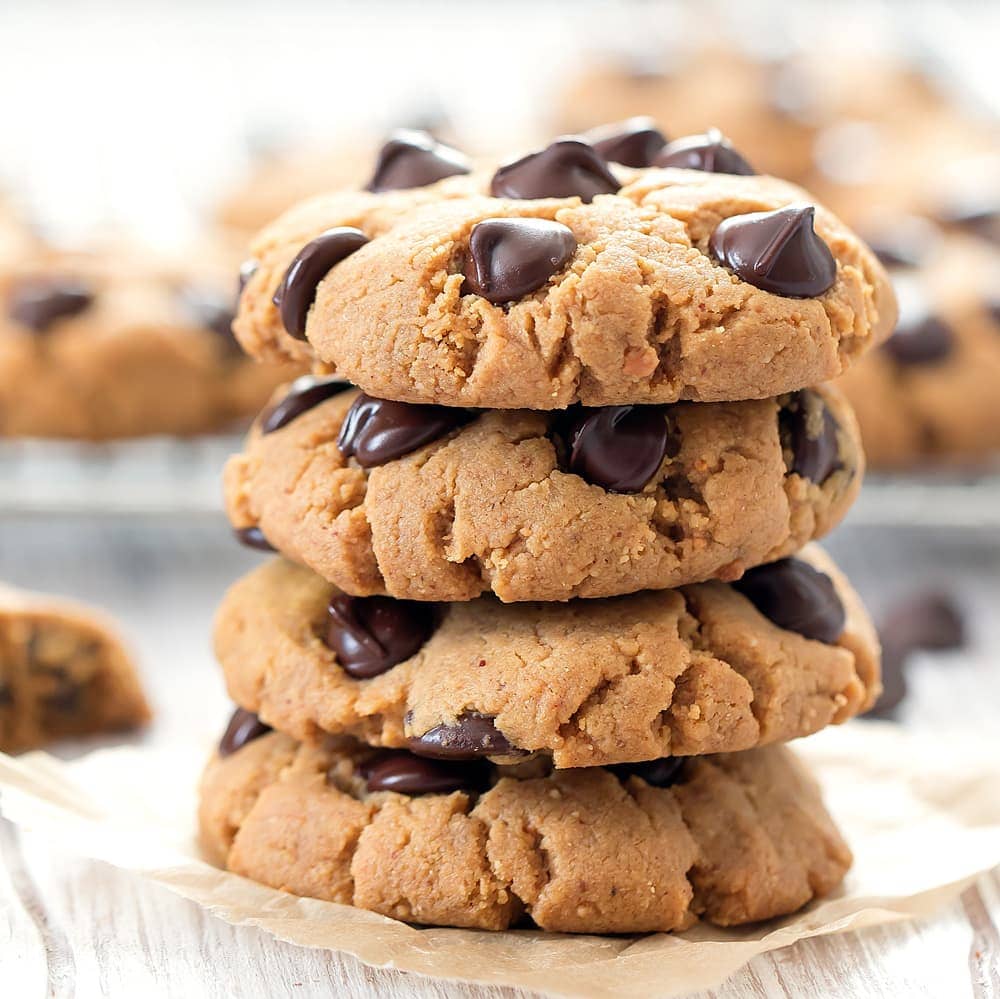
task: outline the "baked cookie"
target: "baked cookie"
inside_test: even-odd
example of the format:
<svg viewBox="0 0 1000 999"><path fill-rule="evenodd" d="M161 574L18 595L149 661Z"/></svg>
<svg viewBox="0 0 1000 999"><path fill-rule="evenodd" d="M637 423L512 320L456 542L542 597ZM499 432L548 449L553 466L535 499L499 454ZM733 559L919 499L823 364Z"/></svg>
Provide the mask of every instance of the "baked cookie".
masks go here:
<svg viewBox="0 0 1000 999"><path fill-rule="evenodd" d="M409 748L423 755L512 759L534 752L551 758L557 768L591 766L679 755L731 752L803 736L867 710L879 694L879 649L874 630L855 593L823 553L811 546L797 556L749 571L737 583L712 582L597 601L504 605L490 598L445 605L347 596L311 572L282 560L272 560L233 585L216 618L215 647L232 700L279 730L307 740L321 732L352 735L372 745Z"/></svg>
<svg viewBox="0 0 1000 999"><path fill-rule="evenodd" d="M210 762L202 780L199 818L202 843L212 862L280 890L364 908L413 923L498 930L532 924L552 932L641 933L683 930L700 918L726 927L788 914L835 889L851 864L851 854L825 809L815 780L784 746L686 761L666 759L630 767L549 772L535 763L510 768L428 761L404 752L380 752L347 740L302 744L272 732L243 743L230 738Z"/></svg>
<svg viewBox="0 0 1000 999"><path fill-rule="evenodd" d="M41 746L58 739L136 727L148 721L150 714L133 663L111 623L93 609L65 600L29 593L0 585L0 750L11 754Z"/></svg>
<svg viewBox="0 0 1000 999"><path fill-rule="evenodd" d="M244 357L230 331L233 290L219 284L214 272L197 274L121 251L72 254L43 250L0 269L0 436L62 437L97 440L161 433L185 435L224 429L256 412L278 384L302 371L301 365L258 365Z"/></svg>
<svg viewBox="0 0 1000 999"><path fill-rule="evenodd" d="M252 245L256 269L243 290L234 330L253 356L315 357L380 399L467 407L557 409L579 402L590 406L767 398L839 375L864 350L887 337L895 321L895 304L885 271L859 239L800 189L775 179L672 168L614 171L591 145L567 138L492 173L455 175L420 189L348 192L307 203L269 227Z"/></svg>
<svg viewBox="0 0 1000 999"><path fill-rule="evenodd" d="M461 601L492 591L505 601L605 597L649 588L662 589L712 578L735 579L748 567L788 555L833 528L856 498L864 462L852 413L837 392L825 386L766 401L577 409L561 413L504 410L483 412L374 400L333 379L305 377L279 396L254 425L244 453L230 459L224 476L227 511L237 534L260 546L263 538L287 557L309 567L353 596L384 594L404 599Z"/></svg>

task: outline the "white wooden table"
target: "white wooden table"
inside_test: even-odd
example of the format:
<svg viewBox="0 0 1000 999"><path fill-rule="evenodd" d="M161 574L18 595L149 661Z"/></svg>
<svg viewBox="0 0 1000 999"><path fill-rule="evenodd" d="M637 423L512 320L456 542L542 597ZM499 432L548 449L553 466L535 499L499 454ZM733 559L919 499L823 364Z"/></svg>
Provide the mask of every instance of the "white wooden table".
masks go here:
<svg viewBox="0 0 1000 999"><path fill-rule="evenodd" d="M168 892L105 865L58 853L0 819L0 997L208 997L445 996L513 996L526 994L496 988L466 988L392 971L370 969L351 957L287 945L255 929L232 927ZM115 612L138 647L158 716L147 739L152 745L174 742L193 730L220 729L228 708L208 646L211 615L224 586L257 558L229 544L225 528L214 520L120 522L7 519L0 524L0 579L93 599ZM809 941L754 960L712 996L1000 997L1000 872L992 873L931 919ZM914 730L996 729L1000 705L1000 647L1000 538L980 534L845 529L830 546L876 610L903 589L940 584L959 594L969 613L974 642L966 654L920 660L904 721Z"/></svg>

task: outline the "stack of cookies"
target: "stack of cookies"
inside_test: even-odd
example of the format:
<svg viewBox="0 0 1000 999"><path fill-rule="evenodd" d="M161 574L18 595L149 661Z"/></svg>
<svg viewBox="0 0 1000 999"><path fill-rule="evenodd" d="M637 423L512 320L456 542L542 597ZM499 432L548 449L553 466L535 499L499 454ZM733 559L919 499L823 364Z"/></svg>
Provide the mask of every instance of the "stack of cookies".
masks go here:
<svg viewBox="0 0 1000 999"><path fill-rule="evenodd" d="M414 923L497 929L526 924L561 932L632 933L681 929L697 918L728 926L791 912L839 884L851 860L809 774L782 744L867 710L880 692L878 644L868 617L846 580L811 542L839 522L857 493L864 464L852 411L825 381L891 332L896 308L885 272L869 249L799 188L754 173L722 135L695 136L667 146L655 128L630 126L565 140L496 169L479 170L426 135L399 134L383 149L368 189L320 197L291 210L257 237L244 277L235 333L254 356L312 362L315 372L276 397L225 471L227 513L244 543L280 554L236 583L217 615L216 650L238 709L203 779L200 821L207 852L229 869L285 891L359 906Z"/></svg>

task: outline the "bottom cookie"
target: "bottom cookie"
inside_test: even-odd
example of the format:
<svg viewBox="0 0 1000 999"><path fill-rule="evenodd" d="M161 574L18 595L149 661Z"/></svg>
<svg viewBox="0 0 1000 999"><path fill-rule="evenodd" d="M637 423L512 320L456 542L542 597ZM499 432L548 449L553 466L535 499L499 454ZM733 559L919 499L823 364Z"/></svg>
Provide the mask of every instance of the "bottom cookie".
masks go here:
<svg viewBox="0 0 1000 999"><path fill-rule="evenodd" d="M816 782L784 746L682 760L674 758L616 767L551 771L538 759L514 768L427 760L402 751L374 750L350 739L331 739L307 745L266 729L250 714L239 710L202 779L199 819L203 845L212 860L238 874L291 893L353 905L413 923L499 930L533 924L549 932L640 933L685 929L699 917L726 927L788 914L837 887L851 864L851 854L824 808Z"/></svg>

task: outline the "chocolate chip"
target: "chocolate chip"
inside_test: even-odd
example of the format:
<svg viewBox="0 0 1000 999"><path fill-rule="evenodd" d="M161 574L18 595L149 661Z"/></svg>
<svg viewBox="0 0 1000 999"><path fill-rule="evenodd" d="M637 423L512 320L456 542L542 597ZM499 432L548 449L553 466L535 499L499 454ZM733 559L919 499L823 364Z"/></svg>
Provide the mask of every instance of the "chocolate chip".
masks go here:
<svg viewBox="0 0 1000 999"><path fill-rule="evenodd" d="M317 286L334 266L366 244L369 240L360 230L350 227L337 227L326 231L303 247L296 256L287 270L273 298L273 303L278 308L285 330L294 338L304 340L308 314L315 298Z"/></svg>
<svg viewBox="0 0 1000 999"><path fill-rule="evenodd" d="M271 727L262 722L257 715L242 708L237 708L231 717L224 734L219 744L218 751L220 757L226 757L236 752L250 742L266 734L271 731Z"/></svg>
<svg viewBox="0 0 1000 999"><path fill-rule="evenodd" d="M436 622L436 609L434 604L376 596L357 598L338 593L331 598L328 608L328 624L325 639L327 645L336 653L339 665L351 676L357 679L375 677L415 654L432 635Z"/></svg>
<svg viewBox="0 0 1000 999"><path fill-rule="evenodd" d="M667 142L666 136L657 128L653 118L638 116L616 123L600 126L588 131L584 137L605 161L636 168L648 167Z"/></svg>
<svg viewBox="0 0 1000 999"><path fill-rule="evenodd" d="M466 760L489 756L502 756L523 755L525 751L515 748L496 727L494 719L477 713L470 713L460 716L454 725L439 724L420 736L410 738L408 742L410 750L418 755L439 759Z"/></svg>
<svg viewBox="0 0 1000 999"><path fill-rule="evenodd" d="M234 533L240 544L253 549L266 552L275 552L276 550L267 539L259 526L252 526L240 529L234 529Z"/></svg>
<svg viewBox="0 0 1000 999"><path fill-rule="evenodd" d="M425 404L412 404L376 399L361 393L347 413L338 438L338 446L344 457L354 457L362 467L367 468L385 464L436 440L475 418L476 411Z"/></svg>
<svg viewBox="0 0 1000 999"><path fill-rule="evenodd" d="M194 323L215 333L224 339L229 346L236 349L237 345L232 333L233 311L231 304L215 291L211 289L193 286L187 286L180 290L179 296L184 307L190 315Z"/></svg>
<svg viewBox="0 0 1000 999"><path fill-rule="evenodd" d="M350 384L336 378L305 375L295 380L284 398L261 415L260 429L263 434L271 433L282 428L295 419L324 401L350 389Z"/></svg>
<svg viewBox="0 0 1000 999"><path fill-rule="evenodd" d="M56 666L54 667L45 667L43 671L53 677L56 690L42 698L45 708L67 714L79 711L82 693L81 685L74 679L64 667Z"/></svg>
<svg viewBox="0 0 1000 999"><path fill-rule="evenodd" d="M242 294L247 284L255 274L259 268L259 262L255 259L248 259L241 264L239 271L237 299Z"/></svg>
<svg viewBox="0 0 1000 999"><path fill-rule="evenodd" d="M892 335L882 348L896 364L906 367L936 364L948 358L954 349L955 336L950 326L933 314L925 312L921 313L902 314Z"/></svg>
<svg viewBox="0 0 1000 999"><path fill-rule="evenodd" d="M994 324L1000 325L1000 293L994 297L989 298L985 304L986 312Z"/></svg>
<svg viewBox="0 0 1000 999"><path fill-rule="evenodd" d="M490 183L493 196L519 199L562 198L579 196L585 204L591 202L596 195L618 192L620 186L604 160L590 145L576 138L561 138L542 150L500 167Z"/></svg>
<svg viewBox="0 0 1000 999"><path fill-rule="evenodd" d="M788 467L789 473L796 474L820 485L834 472L844 467L839 457L838 426L831 412L819 395L809 390L803 390L794 394L778 413L783 447L791 452L791 461Z"/></svg>
<svg viewBox="0 0 1000 999"><path fill-rule="evenodd" d="M550 220L527 218L493 218L477 223L471 231L464 273L469 290L496 305L518 299L537 290L572 257L577 245L574 235L566 226Z"/></svg>
<svg viewBox="0 0 1000 999"><path fill-rule="evenodd" d="M654 166L690 169L713 173L752 176L757 172L718 129L709 129L706 133L679 138L666 145L653 162Z"/></svg>
<svg viewBox="0 0 1000 999"><path fill-rule="evenodd" d="M81 279L66 277L38 277L21 280L12 287L8 304L8 315L14 322L24 325L36 332L44 332L56 321L77 315L86 309L92 302L95 294L93 288Z"/></svg>
<svg viewBox="0 0 1000 999"><path fill-rule="evenodd" d="M0 681L0 707L8 707L13 705L15 701L14 695L12 687Z"/></svg>
<svg viewBox="0 0 1000 999"><path fill-rule="evenodd" d="M800 204L773 211L739 215L724 219L712 234L709 244L710 253L718 262L732 271L741 279L767 292L793 298L816 297L826 292L835 282L837 264L827 245L814 231L815 206Z"/></svg>
<svg viewBox="0 0 1000 999"><path fill-rule="evenodd" d="M925 261L938 238L938 232L932 223L922 217L906 215L894 219L891 225L884 225L867 234L867 243L883 265L890 268L916 268Z"/></svg>
<svg viewBox="0 0 1000 999"><path fill-rule="evenodd" d="M633 763L611 765L607 768L617 776L620 780L624 780L631 776L637 776L651 786L662 788L667 788L675 785L680 782L684 775L685 757L668 757Z"/></svg>
<svg viewBox="0 0 1000 999"><path fill-rule="evenodd" d="M368 792L389 791L409 795L436 793L445 794L460 790L478 790L486 786L489 775L488 768L476 762L449 762L423 758L403 750L383 752L363 762L358 768L361 776L365 781Z"/></svg>
<svg viewBox="0 0 1000 999"><path fill-rule="evenodd" d="M845 611L830 577L800 559L787 558L776 562L751 569L739 580L731 584L734 589L749 599L758 611L779 627L827 644L834 644L843 631L846 620Z"/></svg>
<svg viewBox="0 0 1000 999"><path fill-rule="evenodd" d="M375 192L423 187L447 177L469 173L472 167L463 153L435 140L428 132L405 129L395 131L379 152L373 176L366 189Z"/></svg>
<svg viewBox="0 0 1000 999"><path fill-rule="evenodd" d="M563 435L568 447L568 470L590 483L612 492L632 493L641 491L657 472L664 458L678 454L679 441L671 431L663 407L635 405L607 407L596 409L577 407L569 410L553 429Z"/></svg>
<svg viewBox="0 0 1000 999"><path fill-rule="evenodd" d="M961 229L980 238L995 242L1000 242L1000 208L989 199L980 198L966 202L957 202L945 206L937 213L937 218L943 225Z"/></svg>

